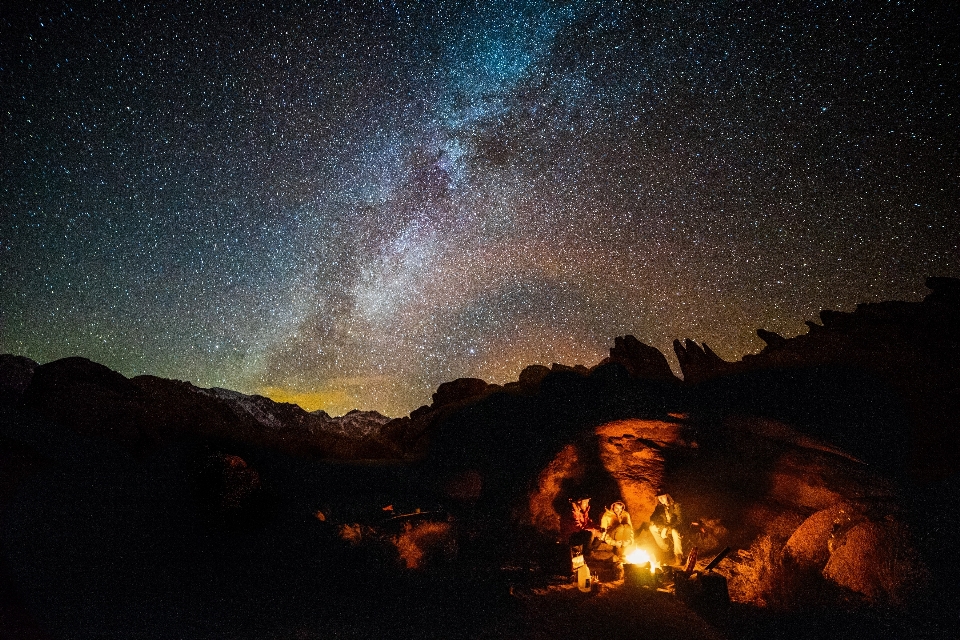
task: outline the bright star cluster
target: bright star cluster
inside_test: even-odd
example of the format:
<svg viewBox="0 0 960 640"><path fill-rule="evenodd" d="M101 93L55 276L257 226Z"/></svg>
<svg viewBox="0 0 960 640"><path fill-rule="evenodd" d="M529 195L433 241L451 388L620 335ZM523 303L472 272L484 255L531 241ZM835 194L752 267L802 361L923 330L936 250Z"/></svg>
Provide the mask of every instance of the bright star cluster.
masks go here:
<svg viewBox="0 0 960 640"><path fill-rule="evenodd" d="M631 334L671 356L672 339L692 337L732 360L761 348L756 327L793 336L823 308L850 310L857 302L922 298L926 275L960 275L956 17L935 2L621 2L617 1L383 2L34 2L0 14L2 153L0 191L0 350L44 362L76 354L132 376L145 373L265 395L337 414L358 407L400 416L425 403L439 383L466 376L506 383L530 363L596 364L617 336Z"/></svg>

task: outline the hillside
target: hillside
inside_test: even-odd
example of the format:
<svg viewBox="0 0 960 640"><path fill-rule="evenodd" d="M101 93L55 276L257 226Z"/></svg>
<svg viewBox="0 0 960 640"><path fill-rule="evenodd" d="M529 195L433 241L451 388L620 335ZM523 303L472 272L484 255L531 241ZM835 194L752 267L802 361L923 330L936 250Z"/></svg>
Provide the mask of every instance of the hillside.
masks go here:
<svg viewBox="0 0 960 640"><path fill-rule="evenodd" d="M147 376L128 378L80 357L39 364L18 356L0 356L0 630L0 638L482 637L571 638L655 635L662 638L869 637L948 637L956 621L950 612L959 566L948 550L960 511L957 434L960 338L960 281L930 278L931 293L923 302L862 305L848 315L825 311L807 334L788 339L760 330L767 348L732 364L691 340L676 344L685 379L674 378L662 354L631 336L617 337L607 359L594 367L532 366L506 386L465 378L440 385L429 404L398 420L356 411L336 419L255 396ZM666 564L647 527L658 493L667 491L683 505L685 554L698 546L697 576L722 548L731 550L709 575L723 577L730 602L719 610L687 597L671 582L659 591L629 585L600 556L587 559L602 582L584 595L566 581L562 523L574 494L590 495L597 510L620 499L632 515L637 543Z"/></svg>

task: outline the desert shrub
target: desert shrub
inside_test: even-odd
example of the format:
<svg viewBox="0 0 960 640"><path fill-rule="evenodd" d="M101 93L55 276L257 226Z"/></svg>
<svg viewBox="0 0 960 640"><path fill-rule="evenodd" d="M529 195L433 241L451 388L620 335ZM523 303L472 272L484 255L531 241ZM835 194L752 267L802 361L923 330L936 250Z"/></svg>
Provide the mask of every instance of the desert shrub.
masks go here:
<svg viewBox="0 0 960 640"><path fill-rule="evenodd" d="M773 598L780 561L780 550L770 535L761 535L747 550L740 550L723 571L717 570L727 576L730 596L732 601L763 607L770 605Z"/></svg>
<svg viewBox="0 0 960 640"><path fill-rule="evenodd" d="M364 538L364 527L358 523L346 523L339 526L339 535L340 539L346 542L353 547L360 545Z"/></svg>
<svg viewBox="0 0 960 640"><path fill-rule="evenodd" d="M418 523L407 523L401 533L390 540L398 551L400 560L406 569L421 569L431 564L452 560L457 554L457 545L450 522L437 522L425 521Z"/></svg>

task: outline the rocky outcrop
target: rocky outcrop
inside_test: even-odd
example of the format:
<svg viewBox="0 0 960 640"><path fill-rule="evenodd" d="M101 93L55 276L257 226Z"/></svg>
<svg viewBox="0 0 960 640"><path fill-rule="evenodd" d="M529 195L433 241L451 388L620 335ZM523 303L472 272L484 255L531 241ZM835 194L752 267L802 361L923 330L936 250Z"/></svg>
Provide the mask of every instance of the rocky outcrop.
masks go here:
<svg viewBox="0 0 960 640"><path fill-rule="evenodd" d="M921 560L914 547L914 537L904 525L893 517L888 517L879 520L866 518L841 534L835 534L828 546L830 556L822 570L822 577L842 588L857 594L871 604L901 606L908 605L929 582L930 572Z"/></svg>
<svg viewBox="0 0 960 640"><path fill-rule="evenodd" d="M700 514L721 517L730 530L728 544L739 549L716 569L727 577L733 600L781 608L801 608L845 598L883 606L901 606L913 601L928 584L929 573L917 550L917 540L906 523L904 505L896 485L846 453L793 430L790 426L761 418L740 417L728 419L724 426L726 452L705 452L698 462L711 471L682 491L717 496L692 500ZM741 472L723 468L735 458Z"/></svg>
<svg viewBox="0 0 960 640"><path fill-rule="evenodd" d="M516 383L486 386L479 381L459 381L460 393L438 393L433 405L416 410L409 417L386 425L388 429L403 429L415 439L431 472L437 474L436 485L447 488L446 497L469 500L477 509L488 509L487 517L501 521L510 517L519 507L518 502L528 501L527 490L545 464L570 442L581 438L596 426L618 419L666 417L666 405L673 402L680 389L675 380L649 380L633 377L620 363L608 362L590 369L553 364L550 369L540 366L528 367ZM596 444L580 447L581 452L591 452L589 457L582 459L587 475L600 465ZM540 498L543 519L555 517L557 507L550 504L559 494L546 492ZM606 484L612 487L615 483L607 477ZM446 397L457 400L443 402Z"/></svg>
<svg viewBox="0 0 960 640"><path fill-rule="evenodd" d="M572 373L582 377L590 375L590 369L582 365L570 366L557 363L553 363L549 367L542 365L531 365L522 370L516 382L509 382L503 385L503 390L509 393L529 396L537 394L540 390L541 384L550 374L565 373Z"/></svg>
<svg viewBox="0 0 960 640"><path fill-rule="evenodd" d="M575 493L585 493L594 498L595 510L616 500L623 500L637 527L653 513L655 498L666 482L665 457L668 451L695 448L695 444L686 437L687 430L681 418L667 419L636 419L616 420L596 426L588 436L562 448L540 473L535 486L528 496L524 520L544 532L560 533L560 510L568 510L567 499Z"/></svg>
<svg viewBox="0 0 960 640"><path fill-rule="evenodd" d="M523 521L552 536L559 534L561 513L573 493L591 494L595 511L616 499L623 499L632 516L638 544L652 554L659 555L647 528L659 491L670 492L681 505L687 521L702 523L683 532L686 551L697 545L702 554L713 553L726 545L736 549L716 570L727 577L733 601L777 608L801 608L845 598L880 606L910 605L929 582L929 572L916 549L916 540L905 521L902 504L896 486L847 453L778 422L746 415L729 419L718 429L712 426L703 445L695 435L709 428L679 416L663 420L618 420L599 425L587 436L565 446L540 472L526 502ZM712 556L703 555L699 567L703 567Z"/></svg>
<svg viewBox="0 0 960 640"><path fill-rule="evenodd" d="M777 348L785 344L786 340L783 336L775 332L768 331L761 328L757 330L757 336L769 346L773 348Z"/></svg>
<svg viewBox="0 0 960 640"><path fill-rule="evenodd" d="M383 438L395 444L408 460L426 456L432 438L440 423L463 408L480 401L503 388L498 385L491 385L480 379L474 378L463 378L441 384L432 396L433 404L422 406L411 412L409 416L394 419L384 424L380 432Z"/></svg>
<svg viewBox="0 0 960 640"><path fill-rule="evenodd" d="M916 552L914 537L893 513L881 514L862 503L839 500L830 506L812 514L793 533L784 547L781 561L784 575L790 574L789 582L797 584L806 577L806 589L816 589L818 585L816 578L858 595L872 604L903 606L908 603L917 591L929 583L930 573Z"/></svg>
<svg viewBox="0 0 960 640"><path fill-rule="evenodd" d="M632 335L615 338L615 344L610 350L609 361L618 363L625 367L631 376L645 379L677 382L664 355L657 349L641 342Z"/></svg>
<svg viewBox="0 0 960 640"><path fill-rule="evenodd" d="M688 384L696 384L703 381L736 372L739 368L738 364L725 361L712 351L706 343L699 345L690 338L684 341L674 340L673 347L684 378L684 382Z"/></svg>
<svg viewBox="0 0 960 640"><path fill-rule="evenodd" d="M433 402L432 408L437 409L448 405L461 404L465 402L475 400L489 393L498 387L491 385L480 379L472 378L461 378L450 382L441 384L432 396Z"/></svg>
<svg viewBox="0 0 960 640"><path fill-rule="evenodd" d="M542 365L530 365L521 371L517 381L520 387L532 390L538 389L541 382L551 372L550 368Z"/></svg>
<svg viewBox="0 0 960 640"><path fill-rule="evenodd" d="M691 341L675 342L674 347L687 385L698 385L709 411L758 411L794 422L819 423L819 436L838 442L855 455L862 454L867 461L905 470L914 477L928 482L954 475L960 467L960 294L960 280L949 278L928 278L926 282L931 291L922 302L887 302L860 304L851 312L825 310L820 313L821 324L808 322L809 332L789 339L761 329L756 332L766 344L764 349L737 362L725 362L708 348Z"/></svg>

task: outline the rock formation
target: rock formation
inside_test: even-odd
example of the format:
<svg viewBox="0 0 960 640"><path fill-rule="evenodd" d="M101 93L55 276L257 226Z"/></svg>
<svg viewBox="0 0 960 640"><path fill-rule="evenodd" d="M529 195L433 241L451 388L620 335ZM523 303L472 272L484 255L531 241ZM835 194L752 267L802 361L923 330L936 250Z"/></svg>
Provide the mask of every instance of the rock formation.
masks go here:
<svg viewBox="0 0 960 640"><path fill-rule="evenodd" d="M686 551L697 545L704 554L728 545L737 550L716 569L727 577L733 601L780 608L818 606L845 593L874 605L902 606L913 601L928 586L930 572L917 551L916 537L904 520L903 505L893 484L841 450L799 433L787 425L760 418L737 417L726 420L719 435L723 446L700 445L693 436L699 429L686 418L678 417L665 420L619 420L596 426L591 435L563 448L542 470L528 496L524 520L549 536L559 533L560 512L575 487L593 487L596 510L618 498L624 501L633 518L638 543L654 555L659 554L646 528L659 491L668 491L680 502L689 521L708 522L713 540L692 529L685 531ZM700 568L711 558L703 554ZM597 478L613 480L605 486Z"/></svg>
<svg viewBox="0 0 960 640"><path fill-rule="evenodd" d="M764 349L737 362L725 362L708 348L688 340L674 344L686 385L700 385L705 404L713 404L712 410L759 411L781 415L793 422L797 417L820 423L820 435L829 440L839 436L845 446L876 457L875 462L901 467L915 477L931 480L952 476L960 467L960 300L960 280L949 278L927 278L931 293L921 302L884 302L858 305L853 313L825 310L820 313L821 324L808 323L809 332L789 339L761 329L756 333L767 343ZM858 431L845 434L843 422L850 422L852 406L860 412ZM820 415L804 400L809 397L820 397ZM831 415L845 418L831 422ZM898 423L900 413L907 426ZM785 403L793 403L784 414Z"/></svg>
<svg viewBox="0 0 960 640"><path fill-rule="evenodd" d="M841 451L799 433L787 425L760 418L735 417L724 422L724 451L699 451L695 465L681 471L676 478L688 483L681 492L701 517L719 516L730 531L725 543L739 549L717 569L728 577L732 598L745 602L789 608L820 605L845 593L875 605L900 606L920 595L928 585L929 571L918 552L918 532L912 531L904 502L895 483ZM735 459L741 471L730 473Z"/></svg>
<svg viewBox="0 0 960 640"><path fill-rule="evenodd" d="M441 384L433 395L433 407L438 408L477 399L491 391L491 385L480 379L472 378L462 378L453 381Z"/></svg>
<svg viewBox="0 0 960 640"><path fill-rule="evenodd" d="M740 368L736 364L725 361L712 351L706 343L701 346L692 340L688 339L681 343L679 339L674 341L673 346L686 384L694 384L714 378L736 372Z"/></svg>
<svg viewBox="0 0 960 640"><path fill-rule="evenodd" d="M597 509L618 499L625 502L637 525L649 518L655 507L655 498L665 481L665 450L693 446L685 440L683 423L678 419L630 419L610 421L596 426L588 436L562 448L541 472L528 498L527 522L545 532L560 533L561 510L569 509L566 500L575 492L594 494Z"/></svg>
<svg viewBox="0 0 960 640"><path fill-rule="evenodd" d="M623 365L630 374L635 377L653 380L677 381L664 355L658 350L641 342L631 335L616 337L614 346L610 350L609 361Z"/></svg>

